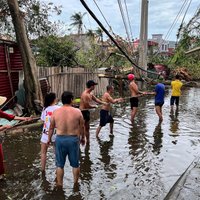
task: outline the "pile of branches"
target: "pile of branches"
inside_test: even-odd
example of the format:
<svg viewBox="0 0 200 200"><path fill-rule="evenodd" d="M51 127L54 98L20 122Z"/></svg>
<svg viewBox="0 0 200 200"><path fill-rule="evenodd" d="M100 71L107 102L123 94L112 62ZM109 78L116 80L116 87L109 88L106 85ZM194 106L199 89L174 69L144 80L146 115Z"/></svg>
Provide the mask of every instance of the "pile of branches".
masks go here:
<svg viewBox="0 0 200 200"><path fill-rule="evenodd" d="M178 74L179 75L180 75L181 80L191 81L193 79L191 75L185 67L180 67L178 68L173 70L173 72L172 72L174 76Z"/></svg>

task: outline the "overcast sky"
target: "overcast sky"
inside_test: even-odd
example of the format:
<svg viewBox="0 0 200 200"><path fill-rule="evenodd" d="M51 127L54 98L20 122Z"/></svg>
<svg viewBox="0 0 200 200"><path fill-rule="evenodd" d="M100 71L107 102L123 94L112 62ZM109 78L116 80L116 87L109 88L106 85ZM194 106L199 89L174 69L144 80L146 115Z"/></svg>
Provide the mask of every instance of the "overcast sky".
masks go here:
<svg viewBox="0 0 200 200"><path fill-rule="evenodd" d="M149 4L148 11L149 9L148 20L148 38L152 38L152 34L163 34L163 38L168 40L172 40L176 41L176 37L177 31L182 21L185 14L186 14L184 22L186 23L192 18L200 4L199 0L149 0ZM123 37L126 37L126 33L120 12L117 0L96 0L96 2L100 8L108 22L112 28L113 32ZM59 19L69 25L73 22L70 21L70 16L77 12L85 13L86 11L79 0L50 0L56 5L62 5L62 14L58 17L51 17L55 20ZM131 22L131 31L134 38L139 38L140 26L141 4L141 0L121 0L125 12L125 6L124 2L128 3L127 4L130 22ZM107 29L108 27L105 21L95 5L93 0L87 0L85 1L91 9L100 20ZM86 28L95 30L98 26L96 22L88 14L84 16L83 22ZM185 6L174 27L170 33L168 37L166 37L170 29L180 10L183 5ZM185 12L188 6L190 1L191 3L187 13ZM184 4L185 1L188 4Z"/></svg>

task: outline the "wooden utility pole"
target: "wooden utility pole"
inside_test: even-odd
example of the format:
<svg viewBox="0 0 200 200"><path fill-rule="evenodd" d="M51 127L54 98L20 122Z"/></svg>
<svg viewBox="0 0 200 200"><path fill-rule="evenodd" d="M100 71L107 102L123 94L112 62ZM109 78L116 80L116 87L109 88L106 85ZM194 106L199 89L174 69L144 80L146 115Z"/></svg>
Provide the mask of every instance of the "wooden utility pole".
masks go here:
<svg viewBox="0 0 200 200"><path fill-rule="evenodd" d="M148 33L148 0L142 0L141 11L141 18L140 33L139 50L139 66L145 70L147 70L147 53Z"/></svg>

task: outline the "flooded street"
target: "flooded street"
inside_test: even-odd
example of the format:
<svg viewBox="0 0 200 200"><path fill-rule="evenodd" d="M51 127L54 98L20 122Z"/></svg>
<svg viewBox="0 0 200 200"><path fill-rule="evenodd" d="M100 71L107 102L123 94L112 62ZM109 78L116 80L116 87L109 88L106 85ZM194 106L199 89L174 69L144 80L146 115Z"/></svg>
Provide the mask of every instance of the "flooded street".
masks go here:
<svg viewBox="0 0 200 200"><path fill-rule="evenodd" d="M85 147L81 147L81 174L78 188L73 188L73 180L71 168L67 160L65 168L64 187L62 192L55 189L55 162L53 148L49 149L47 165L46 176L42 176L40 169L40 142L41 130L31 133L27 133L11 136L6 136L3 145L4 152L6 163L6 181L0 182L0 199L30 199L34 200L39 199L88 199L92 200L97 199L123 199L148 200L152 199L161 200L165 197L173 185L190 164L200 153L200 115L199 106L200 88L187 88L183 90L180 100L180 107L178 112L171 113L169 104L171 91L166 96L163 111L164 121L159 125L158 118L154 110L154 96L148 96L140 98L139 110L134 124L130 124L130 106L128 101L125 103L116 105L113 110L114 118L115 122L114 127L114 137L109 137L109 125L104 126L100 133L100 138L97 140L95 136L95 132L99 122L98 112L92 112L91 115L96 117L91 123L90 138L90 145Z"/></svg>

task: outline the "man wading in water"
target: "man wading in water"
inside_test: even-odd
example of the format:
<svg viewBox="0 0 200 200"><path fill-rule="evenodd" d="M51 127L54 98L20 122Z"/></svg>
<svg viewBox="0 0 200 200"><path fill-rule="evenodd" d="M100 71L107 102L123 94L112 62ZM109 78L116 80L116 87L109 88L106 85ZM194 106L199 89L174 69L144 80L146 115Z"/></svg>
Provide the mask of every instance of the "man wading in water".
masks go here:
<svg viewBox="0 0 200 200"><path fill-rule="evenodd" d="M90 120L90 113L89 109L93 108L97 108L97 105L92 104L92 101L95 101L97 103L107 105L107 103L100 100L93 95L92 92L95 88L95 84L96 85L98 84L93 81L94 80L89 80L86 84L86 88L84 92L81 94L80 107L79 107L83 115L84 120L85 120L84 124L86 139L87 139L87 143L89 143L89 138Z"/></svg>
<svg viewBox="0 0 200 200"><path fill-rule="evenodd" d="M139 102L138 97L143 95L143 93L138 90L138 87L136 83L135 82L134 78L135 78L134 74L129 74L127 77L130 82L129 84L129 88L131 95L130 101L131 111L131 121L133 124L137 111Z"/></svg>
<svg viewBox="0 0 200 200"><path fill-rule="evenodd" d="M96 137L100 136L99 135L99 133L102 127L106 125L108 123L110 123L110 134L113 135L113 126L114 122L113 118L110 113L111 108L111 104L113 104L123 102L123 98L119 98L115 99L112 98L111 95L114 91L114 87L110 85L108 85L107 88L107 93L106 91L102 97L102 99L103 101L108 103L107 105L103 105L100 112L100 123L96 131Z"/></svg>
<svg viewBox="0 0 200 200"><path fill-rule="evenodd" d="M84 122L82 114L80 110L71 106L73 98L72 92L65 91L62 95L62 100L63 106L54 111L52 116L49 131L48 145L51 141L51 138L55 128L57 134L55 142L56 163L57 171L56 169L57 182L57 186L63 186L64 167L67 155L73 172L74 184L78 182L80 171L79 163L80 159L79 150L80 152L80 141L84 146L85 142L84 127Z"/></svg>

